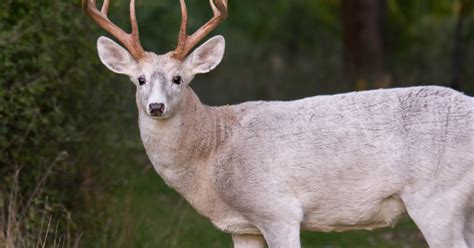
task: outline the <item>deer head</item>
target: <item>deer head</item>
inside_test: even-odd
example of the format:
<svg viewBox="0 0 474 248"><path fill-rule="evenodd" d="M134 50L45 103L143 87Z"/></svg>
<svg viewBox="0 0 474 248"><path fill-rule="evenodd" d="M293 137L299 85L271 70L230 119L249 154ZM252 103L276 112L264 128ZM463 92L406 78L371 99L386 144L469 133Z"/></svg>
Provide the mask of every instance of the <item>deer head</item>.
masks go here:
<svg viewBox="0 0 474 248"><path fill-rule="evenodd" d="M208 34L222 21L227 17L227 0L209 0L214 16L208 22L191 35L187 35L187 12L185 0L180 0L182 17L177 46L175 50L162 55L158 55L152 52L145 52L140 43L138 26L135 11L135 0L130 1L131 34L127 33L110 21L107 15L110 0L104 0L101 10L97 9L95 0L83 0L82 4L85 11L94 21L117 39L125 47L121 46L112 40L103 36L98 39L97 44L98 53L101 61L105 66L115 73L128 75L137 88L137 105L150 117L156 119L166 119L172 116L179 109L189 84L196 74L206 73L215 68L221 61L224 53L225 41L221 35L213 37L189 54L194 46Z"/></svg>

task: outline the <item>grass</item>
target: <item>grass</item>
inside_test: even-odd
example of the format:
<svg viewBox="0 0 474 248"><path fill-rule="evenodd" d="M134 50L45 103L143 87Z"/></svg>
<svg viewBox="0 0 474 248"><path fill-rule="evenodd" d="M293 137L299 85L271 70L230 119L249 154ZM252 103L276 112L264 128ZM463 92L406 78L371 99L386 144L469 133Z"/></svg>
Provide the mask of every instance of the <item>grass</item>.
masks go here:
<svg viewBox="0 0 474 248"><path fill-rule="evenodd" d="M35 189L30 194L26 203L22 205L20 199L23 198L20 191L19 175L21 170L17 169L14 173L10 191L7 196L0 193L0 247L11 248L20 248L27 247L44 248L48 247L53 248L74 248L79 247L80 235L73 234L70 229L71 220L56 216L48 210L32 206L31 202L37 199L43 190L44 184L49 174L50 170L56 163L60 157L58 156L56 160L52 163L47 172L44 173L36 183ZM31 227L36 223L28 218L27 213L42 215L39 227Z"/></svg>

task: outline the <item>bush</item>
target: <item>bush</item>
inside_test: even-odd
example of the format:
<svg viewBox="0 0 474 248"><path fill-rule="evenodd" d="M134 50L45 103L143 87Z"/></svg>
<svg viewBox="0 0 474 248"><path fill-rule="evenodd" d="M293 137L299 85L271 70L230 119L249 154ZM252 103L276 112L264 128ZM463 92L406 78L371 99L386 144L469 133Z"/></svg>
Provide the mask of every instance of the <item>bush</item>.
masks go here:
<svg viewBox="0 0 474 248"><path fill-rule="evenodd" d="M74 151L77 142L85 137L83 126L88 120L87 103L83 100L87 94L87 83L94 80L91 75L97 78L97 73L91 73L98 60L93 52L82 48L91 44L89 25L84 25L85 18L77 1L41 1L18 0L14 1L1 1L0 6L0 181L0 247L4 241L7 246L29 246L36 243L41 237L55 243L53 236L46 233L53 231L58 241L62 234L73 234L74 227L70 212L75 190L80 180L78 163L75 162ZM49 219L52 226L47 225ZM52 228L56 223L58 227Z"/></svg>

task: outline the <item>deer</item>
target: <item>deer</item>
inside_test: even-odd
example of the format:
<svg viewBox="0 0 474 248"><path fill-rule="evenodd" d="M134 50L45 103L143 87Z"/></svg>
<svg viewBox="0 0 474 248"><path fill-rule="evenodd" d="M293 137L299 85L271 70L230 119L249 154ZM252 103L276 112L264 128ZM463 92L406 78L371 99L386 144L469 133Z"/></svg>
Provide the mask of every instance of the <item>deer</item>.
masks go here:
<svg viewBox="0 0 474 248"><path fill-rule="evenodd" d="M214 16L191 35L187 34L187 10L185 0L180 0L181 21L176 50L160 55L145 51L140 43L134 0L130 1L131 33L127 33L108 19L109 0L104 1L99 11L94 0L83 0L82 4L86 13L91 19L117 39L123 46L104 36L97 39L97 48L100 61L114 73L126 75L136 87L136 101L140 134L146 153L154 168L167 185L173 188L189 202L198 213L208 218L216 228L231 235L235 248L266 246L277 248L300 247L300 231L325 232L380 228L394 226L400 218L407 215L415 222L430 247L474 247L474 98L457 91L439 86L422 86L403 88L381 89L311 97L290 101L252 101L235 105L209 106L203 104L189 85L195 76L212 70L222 61L226 42L221 35L214 36L193 50L196 45L222 22L228 15L227 0L209 0Z"/></svg>

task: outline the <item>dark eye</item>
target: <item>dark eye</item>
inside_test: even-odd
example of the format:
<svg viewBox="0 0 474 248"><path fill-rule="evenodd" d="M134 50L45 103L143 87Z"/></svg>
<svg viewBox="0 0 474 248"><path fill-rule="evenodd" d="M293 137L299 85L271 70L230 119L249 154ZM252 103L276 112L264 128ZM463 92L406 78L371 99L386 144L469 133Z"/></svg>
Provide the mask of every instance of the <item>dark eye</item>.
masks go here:
<svg viewBox="0 0 474 248"><path fill-rule="evenodd" d="M181 76L175 76L174 78L173 76L172 82L175 84L180 85L182 81L182 80Z"/></svg>
<svg viewBox="0 0 474 248"><path fill-rule="evenodd" d="M140 76L138 79L139 85L144 85L146 82L146 80L144 76Z"/></svg>

